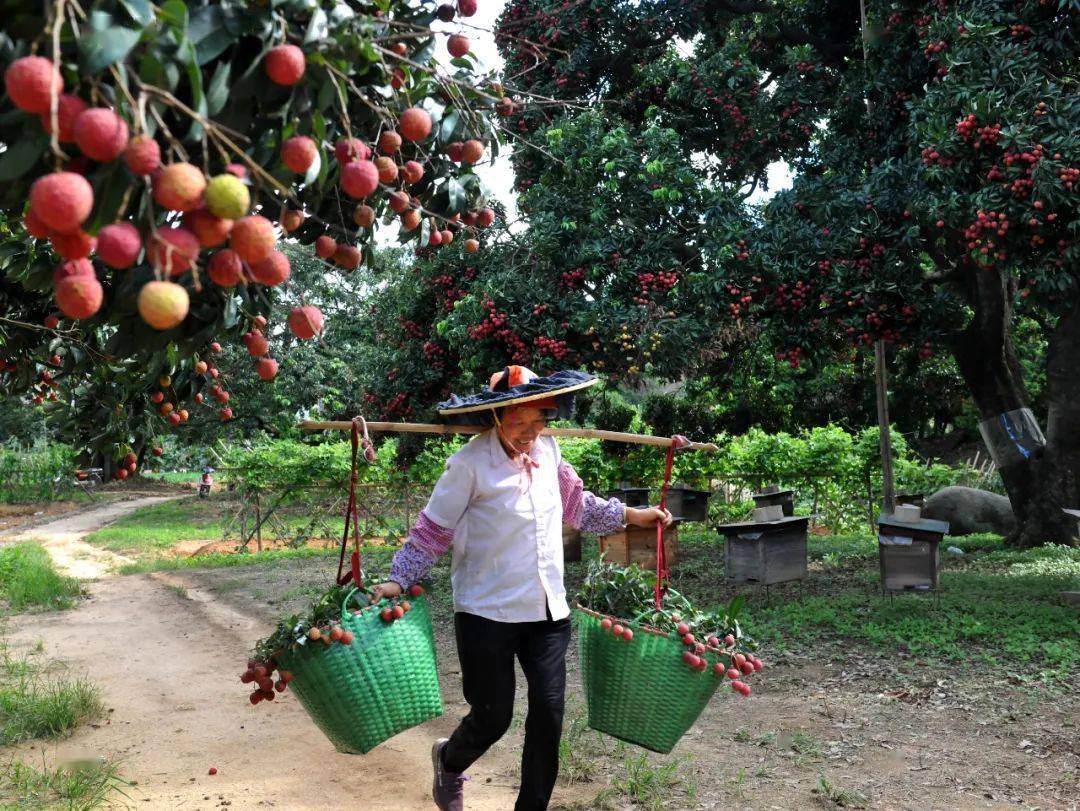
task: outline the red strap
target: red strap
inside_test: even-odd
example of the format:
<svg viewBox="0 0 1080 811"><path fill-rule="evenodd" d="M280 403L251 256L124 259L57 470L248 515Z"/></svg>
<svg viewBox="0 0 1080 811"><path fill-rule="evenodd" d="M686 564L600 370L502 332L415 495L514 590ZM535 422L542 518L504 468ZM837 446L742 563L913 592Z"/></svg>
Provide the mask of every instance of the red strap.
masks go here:
<svg viewBox="0 0 1080 811"><path fill-rule="evenodd" d="M656 526L656 562L657 567L654 591L655 606L657 610L661 609L663 597L667 594L667 583L669 574L664 543L664 527L662 519L657 519ZM666 509L666 498L670 485L675 450L678 443L678 438L672 437L671 444L667 447L664 477L660 492L660 509Z"/></svg>
<svg viewBox="0 0 1080 811"><path fill-rule="evenodd" d="M352 420L351 437L351 446L352 456L348 503L346 507L345 520L336 581L339 585L344 585L352 580L359 588L361 584L360 573L361 568L359 534L359 525L356 494L358 479L358 454L360 443L359 417ZM354 550L351 557L350 571L343 575L345 556L349 538L350 522L353 530Z"/></svg>

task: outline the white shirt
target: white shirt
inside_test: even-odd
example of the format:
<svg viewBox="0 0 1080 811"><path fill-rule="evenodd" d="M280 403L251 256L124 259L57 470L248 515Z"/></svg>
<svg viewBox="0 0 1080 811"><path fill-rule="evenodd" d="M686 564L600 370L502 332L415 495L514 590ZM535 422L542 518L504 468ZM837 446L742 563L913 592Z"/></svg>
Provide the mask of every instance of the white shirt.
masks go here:
<svg viewBox="0 0 1080 811"><path fill-rule="evenodd" d="M446 461L446 467L424 510L435 524L454 529L451 575L455 610L503 622L526 622L547 620L547 609L554 621L570 616L563 580L562 507L558 478L561 453L553 437L540 436L534 443L530 456L540 465L532 469L531 481L508 457L494 429L479 434Z"/></svg>

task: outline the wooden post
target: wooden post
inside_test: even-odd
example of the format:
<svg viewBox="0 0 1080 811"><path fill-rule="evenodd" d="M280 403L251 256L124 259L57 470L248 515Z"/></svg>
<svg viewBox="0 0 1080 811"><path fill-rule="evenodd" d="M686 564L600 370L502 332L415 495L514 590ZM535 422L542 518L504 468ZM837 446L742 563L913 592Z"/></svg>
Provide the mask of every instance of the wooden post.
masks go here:
<svg viewBox="0 0 1080 811"><path fill-rule="evenodd" d="M262 550L261 527L262 526L261 507L260 492L257 488L255 492L256 512L256 527L257 549L260 553Z"/></svg>
<svg viewBox="0 0 1080 811"><path fill-rule="evenodd" d="M888 411L887 374L884 341L878 340L875 344L875 374L880 453L882 462L883 492L882 508L885 513L892 513L895 508L895 490L892 459L889 415Z"/></svg>

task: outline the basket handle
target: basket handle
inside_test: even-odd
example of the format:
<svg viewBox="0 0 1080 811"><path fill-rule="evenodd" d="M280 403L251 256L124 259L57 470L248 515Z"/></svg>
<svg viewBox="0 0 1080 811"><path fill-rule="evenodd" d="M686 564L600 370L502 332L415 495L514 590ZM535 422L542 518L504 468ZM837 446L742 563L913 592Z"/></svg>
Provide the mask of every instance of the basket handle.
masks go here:
<svg viewBox="0 0 1080 811"><path fill-rule="evenodd" d="M355 586L351 589L350 589L343 600L341 610L341 616L345 617L348 610L348 605L351 599L358 594L364 594L361 588Z"/></svg>
<svg viewBox="0 0 1080 811"><path fill-rule="evenodd" d="M661 519L656 520L656 581L654 587L654 597L656 610L661 610L663 599L667 592L667 582L669 575L664 544L664 526ZM660 490L660 510L666 509L666 497L670 486L675 450L689 444L685 437L674 435L666 450L666 454L664 478Z"/></svg>
<svg viewBox="0 0 1080 811"><path fill-rule="evenodd" d="M351 425L351 468L348 500L345 513L345 520L336 579L337 584L344 585L352 580L357 586L361 586L361 566L358 511L356 493L358 481L358 459L360 443L360 432L362 424L365 443L370 443L366 422L361 415L353 418ZM349 572L343 575L345 556L348 543L350 523L353 531L353 542L354 550L351 556Z"/></svg>

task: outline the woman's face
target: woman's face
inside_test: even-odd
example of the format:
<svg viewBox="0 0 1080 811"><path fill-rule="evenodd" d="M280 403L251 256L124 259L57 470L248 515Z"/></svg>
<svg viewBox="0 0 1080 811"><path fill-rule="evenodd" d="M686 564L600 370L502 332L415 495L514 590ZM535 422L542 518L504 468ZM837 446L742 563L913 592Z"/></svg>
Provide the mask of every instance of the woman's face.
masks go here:
<svg viewBox="0 0 1080 811"><path fill-rule="evenodd" d="M510 451L516 450L526 453L530 452L533 444L542 431L546 426L546 420L541 409L524 406L507 408L500 417L504 435L514 446Z"/></svg>

